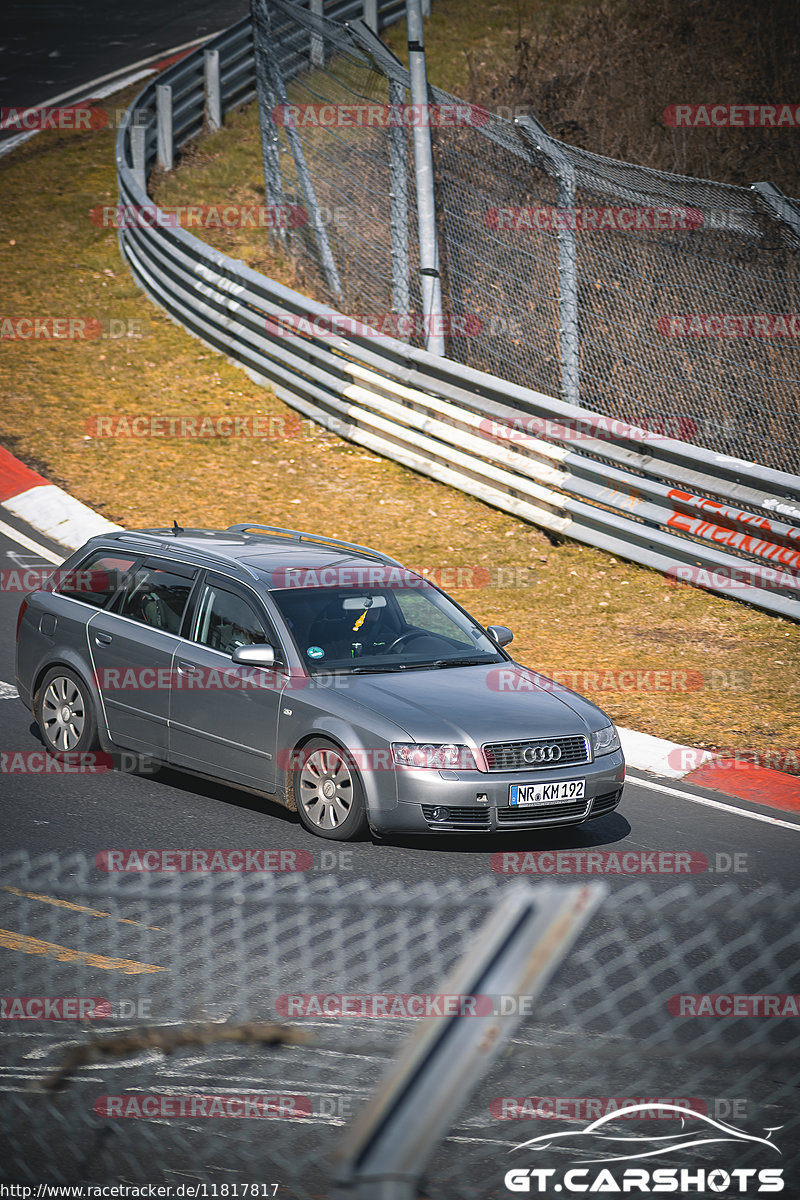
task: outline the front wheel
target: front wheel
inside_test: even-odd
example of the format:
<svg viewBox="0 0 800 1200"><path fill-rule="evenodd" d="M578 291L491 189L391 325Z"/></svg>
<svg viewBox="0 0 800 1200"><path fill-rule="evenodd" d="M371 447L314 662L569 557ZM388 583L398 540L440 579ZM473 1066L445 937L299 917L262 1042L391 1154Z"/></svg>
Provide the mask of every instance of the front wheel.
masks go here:
<svg viewBox="0 0 800 1200"><path fill-rule="evenodd" d="M366 809L361 781L347 754L334 744L324 739L313 739L296 754L292 777L293 794L300 822L313 834L331 840L352 840L364 834L367 829Z"/></svg>
<svg viewBox="0 0 800 1200"><path fill-rule="evenodd" d="M54 755L79 754L98 750L97 725L92 698L87 685L68 668L59 666L47 672L36 695L34 711L47 750Z"/></svg>

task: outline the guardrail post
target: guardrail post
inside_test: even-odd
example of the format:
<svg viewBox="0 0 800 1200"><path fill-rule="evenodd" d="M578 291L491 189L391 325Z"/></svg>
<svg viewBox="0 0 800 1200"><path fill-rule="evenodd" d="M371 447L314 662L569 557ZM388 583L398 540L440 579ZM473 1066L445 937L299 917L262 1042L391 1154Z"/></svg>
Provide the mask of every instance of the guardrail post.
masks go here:
<svg viewBox="0 0 800 1200"><path fill-rule="evenodd" d="M442 302L434 192L434 173L429 121L418 119L413 122L414 156L419 232L420 276L423 301L423 318L427 327L426 350L444 356L446 350L442 327ZM406 11L411 91L411 103L419 119L428 111L428 91L422 18L419 0L406 0Z"/></svg>
<svg viewBox="0 0 800 1200"><path fill-rule="evenodd" d="M324 42L321 35L313 32L310 39L310 63L313 68L323 67L325 62L324 47ZM309 0L309 10L311 14L317 17L323 17L323 6L324 0Z"/></svg>
<svg viewBox="0 0 800 1200"><path fill-rule="evenodd" d="M547 159L557 179L557 201L559 213L565 213L565 219L558 222L558 255L562 397L567 403L580 404L579 347L579 323L576 234L575 225L575 174L573 164L537 120L528 116L520 116L515 119L515 123L538 152Z"/></svg>
<svg viewBox="0 0 800 1200"><path fill-rule="evenodd" d="M410 302L409 287L407 170L406 157L406 131L403 124L391 122L389 129L391 232L392 290L393 312L404 315L409 313ZM390 79L389 84L390 109L398 111L405 101L406 90L400 83Z"/></svg>
<svg viewBox="0 0 800 1200"><path fill-rule="evenodd" d="M379 30L378 5L378 0L363 0L363 7L362 14L364 23L376 34Z"/></svg>
<svg viewBox="0 0 800 1200"><path fill-rule="evenodd" d="M220 68L219 51L215 49L204 50L205 99L205 110L208 127L211 132L217 132L222 126L223 117L220 78Z"/></svg>
<svg viewBox="0 0 800 1200"><path fill-rule="evenodd" d="M137 185L146 193L147 188L146 165L146 126L135 123L129 127L132 168Z"/></svg>
<svg viewBox="0 0 800 1200"><path fill-rule="evenodd" d="M172 100L172 89L170 85L160 84L156 86L157 108L157 154L159 166L166 170L172 170L174 163L173 123Z"/></svg>

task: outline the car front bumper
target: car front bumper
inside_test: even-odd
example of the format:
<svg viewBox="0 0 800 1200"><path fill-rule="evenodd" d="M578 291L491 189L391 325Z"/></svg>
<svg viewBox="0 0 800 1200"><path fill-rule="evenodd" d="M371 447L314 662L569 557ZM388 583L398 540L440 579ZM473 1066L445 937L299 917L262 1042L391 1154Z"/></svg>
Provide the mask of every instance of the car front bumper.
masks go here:
<svg viewBox="0 0 800 1200"><path fill-rule="evenodd" d="M370 823L376 832L437 833L487 833L575 824L613 811L620 801L624 780L624 758L621 751L615 751L592 762L558 770L504 772L401 770L396 771L397 800L383 808L378 797L370 806ZM577 779L585 779L585 794L582 800L512 807L508 804L511 784L544 784ZM434 813L435 809L447 809L447 815L443 817Z"/></svg>

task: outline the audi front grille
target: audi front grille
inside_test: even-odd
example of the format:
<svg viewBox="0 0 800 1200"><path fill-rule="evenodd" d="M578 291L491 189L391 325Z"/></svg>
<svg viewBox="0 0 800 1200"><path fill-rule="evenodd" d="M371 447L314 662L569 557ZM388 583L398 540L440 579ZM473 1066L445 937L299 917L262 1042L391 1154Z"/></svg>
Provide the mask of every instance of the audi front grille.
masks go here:
<svg viewBox="0 0 800 1200"><path fill-rule="evenodd" d="M550 770L590 762L589 737L579 736L564 736L548 738L488 744L483 747L489 771L500 772L543 769Z"/></svg>

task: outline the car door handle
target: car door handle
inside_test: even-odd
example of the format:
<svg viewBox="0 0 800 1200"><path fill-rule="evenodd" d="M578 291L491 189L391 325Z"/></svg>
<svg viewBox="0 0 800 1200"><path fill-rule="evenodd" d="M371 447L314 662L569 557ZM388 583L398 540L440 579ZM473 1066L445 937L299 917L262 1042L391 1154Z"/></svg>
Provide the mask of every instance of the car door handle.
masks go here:
<svg viewBox="0 0 800 1200"><path fill-rule="evenodd" d="M112 643L112 636L104 633L95 633L95 641L97 645L108 645Z"/></svg>
<svg viewBox="0 0 800 1200"><path fill-rule="evenodd" d="M199 667L190 663L178 661L177 665L179 673L184 674L195 674L201 671Z"/></svg>

